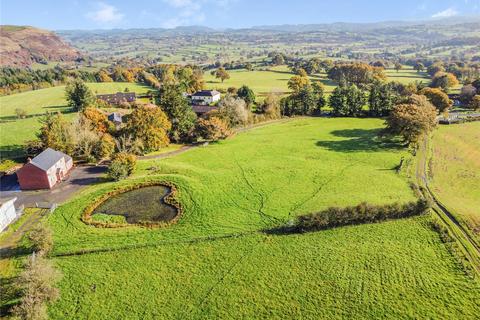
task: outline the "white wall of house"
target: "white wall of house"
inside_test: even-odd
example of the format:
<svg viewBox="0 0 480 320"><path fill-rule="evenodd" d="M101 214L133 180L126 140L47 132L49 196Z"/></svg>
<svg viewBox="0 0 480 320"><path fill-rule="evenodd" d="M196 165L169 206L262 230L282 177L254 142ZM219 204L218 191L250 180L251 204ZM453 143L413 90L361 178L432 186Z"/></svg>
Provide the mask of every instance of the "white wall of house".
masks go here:
<svg viewBox="0 0 480 320"><path fill-rule="evenodd" d="M13 198L2 203L1 207L0 208L0 232L1 232L6 229L7 226L16 219L17 215L16 210L14 204L17 198Z"/></svg>
<svg viewBox="0 0 480 320"><path fill-rule="evenodd" d="M221 95L219 94L215 94L217 95L209 96L192 96L191 98L193 103L201 105L206 105L214 103L220 100Z"/></svg>
<svg viewBox="0 0 480 320"><path fill-rule="evenodd" d="M68 173L68 170L65 162L65 158L60 159L57 163L47 170L47 174L49 182L50 187L53 187L59 180L57 176L57 172L61 172L62 178Z"/></svg>

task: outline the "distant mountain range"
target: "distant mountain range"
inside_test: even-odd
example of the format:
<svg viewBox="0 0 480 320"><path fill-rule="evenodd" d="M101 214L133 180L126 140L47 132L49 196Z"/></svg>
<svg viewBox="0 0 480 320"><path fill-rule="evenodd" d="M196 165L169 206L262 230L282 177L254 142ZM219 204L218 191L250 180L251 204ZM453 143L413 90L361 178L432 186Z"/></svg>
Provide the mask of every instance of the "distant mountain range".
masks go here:
<svg viewBox="0 0 480 320"><path fill-rule="evenodd" d="M144 28L122 29L75 30L58 30L59 34L85 33L94 34L104 34L127 33L132 34L137 33L141 34L156 33L161 33L166 35L183 34L208 33L219 33L223 32L230 33L250 31L298 32L331 31L346 31L355 32L370 31L378 29L393 28L412 26L434 26L436 25L443 26L465 24L480 24L480 16L460 16L456 17L441 19L434 19L422 21L390 21L370 23L350 23L340 22L324 24L299 24L269 25L255 26L247 28L234 29L230 28L221 29L217 29L204 26L181 26L169 29L163 28Z"/></svg>
<svg viewBox="0 0 480 320"><path fill-rule="evenodd" d="M32 27L26 26L0 26L0 66L10 66L25 67L30 66L36 62L61 61L73 61L82 57L81 53L66 43L58 36L53 32Z"/></svg>

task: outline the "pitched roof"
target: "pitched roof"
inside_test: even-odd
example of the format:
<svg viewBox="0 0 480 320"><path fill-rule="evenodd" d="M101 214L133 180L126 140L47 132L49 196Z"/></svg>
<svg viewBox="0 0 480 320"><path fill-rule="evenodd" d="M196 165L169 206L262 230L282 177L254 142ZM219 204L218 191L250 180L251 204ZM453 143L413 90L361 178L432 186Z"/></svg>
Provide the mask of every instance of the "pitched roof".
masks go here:
<svg viewBox="0 0 480 320"><path fill-rule="evenodd" d="M221 93L215 90L202 90L193 94L192 97L197 96L214 96L219 94Z"/></svg>
<svg viewBox="0 0 480 320"><path fill-rule="evenodd" d="M195 113L200 114L204 114L211 111L216 110L219 108L217 107L213 107L206 105L193 105L192 108Z"/></svg>
<svg viewBox="0 0 480 320"><path fill-rule="evenodd" d="M67 161L71 159L71 157L63 153L50 148L48 148L34 158L32 159L30 163L43 170L46 171L49 169L59 161L63 158Z"/></svg>

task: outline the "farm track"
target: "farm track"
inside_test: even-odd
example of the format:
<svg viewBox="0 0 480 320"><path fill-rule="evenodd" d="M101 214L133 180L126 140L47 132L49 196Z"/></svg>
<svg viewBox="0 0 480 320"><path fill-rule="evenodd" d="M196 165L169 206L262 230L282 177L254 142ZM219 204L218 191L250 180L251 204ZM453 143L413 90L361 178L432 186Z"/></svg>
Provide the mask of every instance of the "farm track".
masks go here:
<svg viewBox="0 0 480 320"><path fill-rule="evenodd" d="M450 234L461 248L466 257L476 271L480 274L480 247L476 240L471 236L469 232L437 197L434 192L430 189L429 185L427 172L428 154L428 147L429 139L425 138L419 149L418 154L419 159L417 165L416 174L417 182L421 189L423 196L432 202L432 209L447 228Z"/></svg>
<svg viewBox="0 0 480 320"><path fill-rule="evenodd" d="M29 231L38 224L41 219L48 211L47 209L40 209L39 209L32 213L24 223L14 232L1 243L0 244L0 251L15 247L19 242L25 233Z"/></svg>

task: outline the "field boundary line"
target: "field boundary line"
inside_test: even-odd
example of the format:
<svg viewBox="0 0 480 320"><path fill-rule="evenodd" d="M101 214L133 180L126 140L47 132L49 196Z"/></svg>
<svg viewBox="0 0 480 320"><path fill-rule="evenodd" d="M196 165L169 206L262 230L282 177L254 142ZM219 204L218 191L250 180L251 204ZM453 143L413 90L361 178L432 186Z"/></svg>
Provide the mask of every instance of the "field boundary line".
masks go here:
<svg viewBox="0 0 480 320"><path fill-rule="evenodd" d="M432 209L445 225L450 234L460 246L466 258L470 263L475 271L480 275L480 248L476 242L455 217L438 199L429 187L428 178L428 170L427 166L428 160L428 155L429 137L425 137L417 153L419 157L417 161L417 167L416 174L417 182L421 188L422 193L424 197L432 202Z"/></svg>

